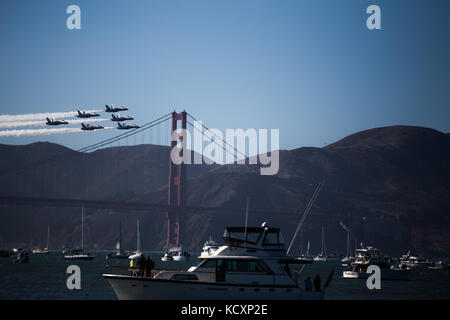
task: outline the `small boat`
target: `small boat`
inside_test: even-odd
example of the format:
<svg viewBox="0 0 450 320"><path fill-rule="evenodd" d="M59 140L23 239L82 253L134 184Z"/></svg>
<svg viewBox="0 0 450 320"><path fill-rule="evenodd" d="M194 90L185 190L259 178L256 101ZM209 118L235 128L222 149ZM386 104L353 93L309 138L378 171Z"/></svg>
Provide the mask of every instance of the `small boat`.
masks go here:
<svg viewBox="0 0 450 320"><path fill-rule="evenodd" d="M120 300L141 300L145 299L160 300L284 300L309 300L314 299L323 300L325 291L332 278L331 272L321 291L307 291L302 287L303 281L298 280L290 265L300 263L295 258L288 256L280 230L264 224L260 227L226 227L223 239L225 244L208 257L200 258L201 262L197 265L183 271L173 270L161 271L151 278L117 274L103 274Z"/></svg>
<svg viewBox="0 0 450 320"><path fill-rule="evenodd" d="M314 257L314 261L317 262L326 262L327 260L326 252L325 247L324 229L322 226L322 247L321 252L318 256Z"/></svg>
<svg viewBox="0 0 450 320"><path fill-rule="evenodd" d="M136 251L134 251L130 256L129 254L128 259L136 260L139 259L143 252L142 253L141 246L141 237L140 228L140 224L139 220L137 220L136 229L137 233L136 238Z"/></svg>
<svg viewBox="0 0 450 320"><path fill-rule="evenodd" d="M299 256L295 258L305 264L312 263L314 261L314 257L313 256L309 254L310 248L310 243L308 240L307 249L307 250L305 254L304 255L302 251L300 255L301 256Z"/></svg>
<svg viewBox="0 0 450 320"><path fill-rule="evenodd" d="M120 221L119 228L119 239L117 243L116 242L115 252L109 253L106 255L106 259L128 259L129 255L124 252L121 248L122 236L122 225Z"/></svg>
<svg viewBox="0 0 450 320"><path fill-rule="evenodd" d="M67 250L62 251L64 255L64 259L69 260L92 260L96 257L95 256L89 253L85 253L84 250L84 207L82 206L81 228L81 249Z"/></svg>
<svg viewBox="0 0 450 320"><path fill-rule="evenodd" d="M165 252L163 256L161 257L161 261L167 262L168 261L173 261L173 256L171 252Z"/></svg>
<svg viewBox="0 0 450 320"><path fill-rule="evenodd" d="M190 259L190 254L186 251L180 247L181 248L173 248L174 251L172 251L173 259L175 261L186 261Z"/></svg>
<svg viewBox="0 0 450 320"><path fill-rule="evenodd" d="M200 257L207 257L211 255L216 251L218 250L219 246L210 236L210 239L205 242L201 252Z"/></svg>
<svg viewBox="0 0 450 320"><path fill-rule="evenodd" d="M47 240L47 244L45 248L44 249L38 248L32 250L32 253L35 254L48 254L49 252L49 244L50 232L50 228L48 224Z"/></svg>
<svg viewBox="0 0 450 320"><path fill-rule="evenodd" d="M435 263L431 266L428 266L428 269L433 270L449 270L450 268L450 264L446 262L442 261L439 261Z"/></svg>
<svg viewBox="0 0 450 320"><path fill-rule="evenodd" d="M29 262L29 258L28 251L24 249L20 248L17 248L13 255L13 262L16 263L27 263Z"/></svg>
<svg viewBox="0 0 450 320"><path fill-rule="evenodd" d="M69 260L92 260L96 257L95 256L90 254L91 253L85 253L83 249L75 249L71 250L68 250L64 255L64 259Z"/></svg>
<svg viewBox="0 0 450 320"><path fill-rule="evenodd" d="M348 269L343 271L343 278L348 279L367 279L372 273L367 273L367 268L371 265L375 265L379 267L381 275L381 280L408 280L409 270L405 269L395 268L395 267L392 261L389 257L383 257L378 249L369 246L369 247L356 250L356 257L355 262L348 265Z"/></svg>
<svg viewBox="0 0 450 320"><path fill-rule="evenodd" d="M410 250L407 253L403 255L399 258L400 264L402 267L406 267L408 269L416 269L416 268L429 266L433 264L431 261L425 259L425 258L415 255L411 254Z"/></svg>
<svg viewBox="0 0 450 320"><path fill-rule="evenodd" d="M341 262L346 263L350 263L355 261L355 257L352 257L350 254L350 231L347 231L347 252L345 257L341 259Z"/></svg>

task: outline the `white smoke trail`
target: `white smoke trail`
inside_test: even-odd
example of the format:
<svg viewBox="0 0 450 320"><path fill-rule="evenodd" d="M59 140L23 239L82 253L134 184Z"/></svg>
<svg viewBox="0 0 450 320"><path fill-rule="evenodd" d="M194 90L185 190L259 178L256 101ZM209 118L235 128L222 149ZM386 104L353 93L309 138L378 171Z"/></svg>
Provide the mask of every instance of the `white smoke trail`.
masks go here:
<svg viewBox="0 0 450 320"><path fill-rule="evenodd" d="M5 137L10 137L31 136L41 135L62 134L66 133L85 132L91 132L89 131L84 131L80 129L82 128L56 128L52 129L32 129L10 130L6 130L0 131L0 138ZM102 130L112 129L115 127L106 127L103 129L99 129Z"/></svg>
<svg viewBox="0 0 450 320"><path fill-rule="evenodd" d="M0 122L0 128L12 128L23 127L42 126L46 126L46 121L21 121L17 122ZM86 123L92 123L97 122L108 121L111 119L102 118L104 119L93 118L91 119L83 119L69 120L65 120L70 124L79 124L83 122Z"/></svg>
<svg viewBox="0 0 450 320"><path fill-rule="evenodd" d="M57 119L64 118L76 117L77 113L76 111L71 111L69 112L64 112L42 113L27 114L17 115L0 115L0 122L5 122L14 121L16 122L21 121L40 120L44 120L48 117ZM86 110L86 112L101 112L105 110L103 110ZM80 111L82 110L81 108Z"/></svg>

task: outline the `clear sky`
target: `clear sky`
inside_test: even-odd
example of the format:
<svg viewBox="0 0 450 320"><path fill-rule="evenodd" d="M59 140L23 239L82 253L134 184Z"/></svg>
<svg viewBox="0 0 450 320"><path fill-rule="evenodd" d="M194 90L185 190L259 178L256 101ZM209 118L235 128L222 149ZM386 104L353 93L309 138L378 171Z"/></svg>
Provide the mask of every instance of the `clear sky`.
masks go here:
<svg viewBox="0 0 450 320"><path fill-rule="evenodd" d="M442 0L402 1L356 0L350 1L292 0L211 0L143 1L94 0L84 1L48 0L44 1L0 0L0 114L13 114L72 111L79 108L98 109L109 103L128 106L136 124L144 123L171 111L185 109L209 126L223 130L227 128L279 128L281 149L291 149L303 146L323 146L362 129L399 124L431 127L444 132L450 132L450 1ZM119 133L117 129L103 132L75 133L47 136L0 138L0 143L22 144L38 141L56 142L74 148L82 147ZM66 7L75 3L81 7L81 30L67 30L66 25ZM366 26L366 7L374 3L381 7L381 30L368 30Z"/></svg>

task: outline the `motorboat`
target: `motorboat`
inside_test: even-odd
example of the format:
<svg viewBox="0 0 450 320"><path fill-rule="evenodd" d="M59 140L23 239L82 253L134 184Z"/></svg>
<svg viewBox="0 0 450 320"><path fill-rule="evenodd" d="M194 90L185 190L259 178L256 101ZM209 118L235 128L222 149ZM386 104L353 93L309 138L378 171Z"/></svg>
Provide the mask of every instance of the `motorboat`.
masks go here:
<svg viewBox="0 0 450 320"><path fill-rule="evenodd" d="M102 274L113 288L117 296L121 300L133 299L176 300L223 300L227 299L236 300L242 299L263 300L290 300L323 299L325 290L317 291L305 291L297 281L296 273L291 270L291 264L302 264L298 260L287 255L282 235L279 228L270 227L264 224L260 227L226 227L223 237L225 245L220 246L217 250L207 257L200 257L201 263L182 271L170 270L161 270L150 278L146 278L116 274ZM331 273L323 288L330 283L332 276Z"/></svg>
<svg viewBox="0 0 450 320"><path fill-rule="evenodd" d="M165 252L163 256L161 257L161 261L167 262L168 261L173 261L173 256L171 252Z"/></svg>
<svg viewBox="0 0 450 320"><path fill-rule="evenodd" d="M219 249L219 245L210 237L210 239L205 242L203 248L202 246L202 251L200 255L200 257L208 257L213 254L213 253Z"/></svg>
<svg viewBox="0 0 450 320"><path fill-rule="evenodd" d="M190 254L185 250L181 247L176 247L169 250L170 253L171 251L174 262L175 261L186 261L190 259Z"/></svg>
<svg viewBox="0 0 450 320"><path fill-rule="evenodd" d="M84 251L84 208L82 207L81 228L81 248L79 249L69 250L65 250L63 251L64 257L64 259L69 260L92 260L96 257L95 256L91 254Z"/></svg>
<svg viewBox="0 0 450 320"><path fill-rule="evenodd" d="M322 246L321 253L315 257L314 256L314 261L317 262L326 262L327 260L326 252L325 247L324 229L322 226Z"/></svg>
<svg viewBox="0 0 450 320"><path fill-rule="evenodd" d="M29 258L28 251L24 249L20 248L17 248L13 255L13 262L16 263L27 263L29 262Z"/></svg>
<svg viewBox="0 0 450 320"><path fill-rule="evenodd" d="M423 267L430 266L433 264L431 261L425 259L425 258L415 255L411 254L410 250L407 253L403 255L399 258L400 264L402 266L404 266L409 269L414 269L419 267Z"/></svg>
<svg viewBox="0 0 450 320"><path fill-rule="evenodd" d="M367 270L370 265L377 265L380 269L382 280L408 280L409 270L395 267L391 258L382 256L379 250L373 247L367 246L369 247L358 249L356 251L356 257L355 261L349 264L346 270L343 271L343 278L350 279L366 279L372 274L367 272Z"/></svg>
<svg viewBox="0 0 450 320"><path fill-rule="evenodd" d="M119 228L119 239L117 243L116 244L115 251L106 255L106 259L128 259L129 255L123 251L121 247L122 239L122 225L120 221Z"/></svg>
<svg viewBox="0 0 450 320"><path fill-rule="evenodd" d="M44 249L38 248L33 249L32 252L34 254L48 254L49 252L49 246L50 228L48 224L47 240L47 244L45 248Z"/></svg>
<svg viewBox="0 0 450 320"><path fill-rule="evenodd" d="M446 262L442 261L439 261L430 266L428 266L428 269L433 270L449 270L450 268L450 264Z"/></svg>
<svg viewBox="0 0 450 320"><path fill-rule="evenodd" d="M64 255L64 259L69 260L92 260L96 257L95 256L89 253L85 253L83 249L76 249L72 250L67 250L65 254Z"/></svg>

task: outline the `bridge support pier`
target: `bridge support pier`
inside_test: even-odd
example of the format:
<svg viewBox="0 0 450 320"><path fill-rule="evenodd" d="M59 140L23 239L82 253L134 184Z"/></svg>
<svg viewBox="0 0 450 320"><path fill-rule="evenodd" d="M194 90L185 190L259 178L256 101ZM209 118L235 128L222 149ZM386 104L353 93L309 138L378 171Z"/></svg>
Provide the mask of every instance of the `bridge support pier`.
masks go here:
<svg viewBox="0 0 450 320"><path fill-rule="evenodd" d="M171 141L169 159L169 173L168 196L168 202L169 206L174 206L183 207L186 203L186 182L187 178L186 165L182 160L177 164L173 162L172 155L177 149L177 145L183 143L183 132L177 132L178 128L186 130L187 116L187 112L176 113L175 110L172 114L172 118ZM167 248L180 245L181 231L180 210L171 210L169 209L167 213L167 237L165 247ZM178 154L181 159L183 156L183 149L182 148ZM177 122L181 122L179 127Z"/></svg>

